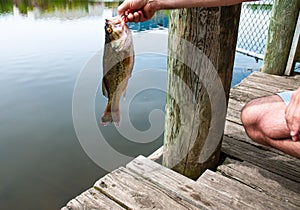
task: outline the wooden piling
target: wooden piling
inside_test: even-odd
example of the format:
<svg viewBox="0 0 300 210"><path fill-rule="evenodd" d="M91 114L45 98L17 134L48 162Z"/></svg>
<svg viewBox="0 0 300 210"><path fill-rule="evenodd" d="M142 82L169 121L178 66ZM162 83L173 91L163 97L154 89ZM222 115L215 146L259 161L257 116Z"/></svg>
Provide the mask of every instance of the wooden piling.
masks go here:
<svg viewBox="0 0 300 210"><path fill-rule="evenodd" d="M164 146L163 164L168 167L191 178L195 179L207 169L216 167L219 159L221 142L225 120L226 110L232 75L239 20L241 5L236 6L209 8L196 8L175 10L171 14L169 26L169 45L167 97Z"/></svg>
<svg viewBox="0 0 300 210"><path fill-rule="evenodd" d="M295 66L295 63L300 61L300 40L299 42L300 36L300 16L298 13L298 18L292 42L289 54L286 68L285 73L285 75L289 76L290 75L293 73L293 70Z"/></svg>
<svg viewBox="0 0 300 210"><path fill-rule="evenodd" d="M268 37L266 47L264 61L261 71L265 73L273 74L278 75L283 75L285 71L287 63L294 32L298 14L300 5L300 0L274 0L268 33Z"/></svg>

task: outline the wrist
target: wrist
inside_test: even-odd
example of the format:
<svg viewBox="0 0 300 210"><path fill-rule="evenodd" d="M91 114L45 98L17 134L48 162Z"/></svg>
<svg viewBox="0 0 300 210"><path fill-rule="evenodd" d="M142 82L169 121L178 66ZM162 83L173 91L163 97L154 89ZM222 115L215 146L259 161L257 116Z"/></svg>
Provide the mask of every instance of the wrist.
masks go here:
<svg viewBox="0 0 300 210"><path fill-rule="evenodd" d="M160 10L165 8L162 8L161 1L159 0L148 0L148 2L150 6L151 9L155 11Z"/></svg>
<svg viewBox="0 0 300 210"><path fill-rule="evenodd" d="M187 6L185 2L185 0L149 0L147 1L151 4L151 8L152 8L156 10L173 9L186 8ZM189 7L191 7L190 4L189 5L188 3ZM153 8L152 6L153 4Z"/></svg>

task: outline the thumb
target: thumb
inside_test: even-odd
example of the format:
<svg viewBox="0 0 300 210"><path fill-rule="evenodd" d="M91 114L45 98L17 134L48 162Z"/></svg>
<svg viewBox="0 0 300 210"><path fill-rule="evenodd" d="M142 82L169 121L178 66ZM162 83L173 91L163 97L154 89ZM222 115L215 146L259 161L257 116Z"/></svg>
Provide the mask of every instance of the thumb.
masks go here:
<svg viewBox="0 0 300 210"><path fill-rule="evenodd" d="M293 141L295 141L299 140L299 128L294 126L292 127L294 128L290 129L290 134L292 138Z"/></svg>
<svg viewBox="0 0 300 210"><path fill-rule="evenodd" d="M147 4L148 0L125 0L118 8L118 14L121 15L122 15L127 11L131 12L142 9L146 4Z"/></svg>
<svg viewBox="0 0 300 210"><path fill-rule="evenodd" d="M126 1L126 0L120 5L119 5L118 9L118 13L120 16L124 15L125 11L128 11L126 10L130 9L131 5L130 5L129 1Z"/></svg>

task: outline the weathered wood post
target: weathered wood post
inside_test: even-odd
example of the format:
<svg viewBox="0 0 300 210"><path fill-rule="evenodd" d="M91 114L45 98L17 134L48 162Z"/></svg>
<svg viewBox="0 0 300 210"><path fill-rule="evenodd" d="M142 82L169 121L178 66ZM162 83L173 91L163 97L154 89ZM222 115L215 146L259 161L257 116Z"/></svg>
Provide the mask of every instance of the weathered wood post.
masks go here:
<svg viewBox="0 0 300 210"><path fill-rule="evenodd" d="M289 54L286 67L285 74L285 75L290 76L293 72L295 65L295 63L300 61L300 24L300 13L299 11L298 16L297 22L296 24L293 38Z"/></svg>
<svg viewBox="0 0 300 210"><path fill-rule="evenodd" d="M171 14L169 28L169 45L167 97L164 146L163 164L168 167L195 180L205 169L216 167L219 159L221 142L225 121L227 103L229 95L235 52L241 5L236 6L209 8L197 8L174 10Z"/></svg>
<svg viewBox="0 0 300 210"><path fill-rule="evenodd" d="M300 5L300 0L274 0L268 33L268 37L266 47L264 60L263 65L261 71L266 73L280 75L284 74L287 62L292 41Z"/></svg>

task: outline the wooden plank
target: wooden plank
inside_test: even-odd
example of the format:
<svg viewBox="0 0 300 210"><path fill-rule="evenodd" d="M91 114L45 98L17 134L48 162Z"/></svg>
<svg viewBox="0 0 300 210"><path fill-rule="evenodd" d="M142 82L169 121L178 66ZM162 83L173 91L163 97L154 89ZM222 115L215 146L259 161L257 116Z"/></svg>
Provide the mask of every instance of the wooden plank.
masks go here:
<svg viewBox="0 0 300 210"><path fill-rule="evenodd" d="M244 106L246 103L245 101L237 100L230 98L228 102L228 107L230 107L232 109L239 111L241 111Z"/></svg>
<svg viewBox="0 0 300 210"><path fill-rule="evenodd" d="M222 151L226 154L237 159L244 160L277 174L297 182L300 182L300 161L297 159L290 156L283 156L268 150L263 150L261 146L257 147L252 144L240 141L224 136L222 146Z"/></svg>
<svg viewBox="0 0 300 210"><path fill-rule="evenodd" d="M224 134L229 137L243 141L250 143L254 142L249 138L245 132L244 127L242 125L238 124L235 123L230 121L226 121L225 126Z"/></svg>
<svg viewBox="0 0 300 210"><path fill-rule="evenodd" d="M280 209L284 210L291 209L296 209L296 206L290 203L282 203L282 201L276 199L268 196L257 191L252 188L237 181L232 180L217 173L213 172L207 169L204 174L196 182L204 183L212 188L217 189L223 194L232 197L233 200L239 200L255 209L265 210L274 209Z"/></svg>
<svg viewBox="0 0 300 210"><path fill-rule="evenodd" d="M230 107L228 107L227 111L226 120L229 121L233 122L237 124L242 125L241 119L240 117L241 111L239 111L235 110Z"/></svg>
<svg viewBox="0 0 300 210"><path fill-rule="evenodd" d="M279 81L269 80L272 78L267 79L255 77L250 77L249 80L246 80L246 85L247 87L247 82L259 83L262 82L271 87L273 87L268 89L269 91L273 90L273 93L281 92L286 91L293 90L297 88L298 87L295 81L291 79L287 79L283 81ZM280 83L280 82L284 82L285 83ZM289 84L292 83L294 84Z"/></svg>
<svg viewBox="0 0 300 210"><path fill-rule="evenodd" d="M242 125L242 123L240 117L241 111L245 104L245 102L240 101L233 99L229 99L228 104L227 112L226 116L226 120L229 121Z"/></svg>
<svg viewBox="0 0 300 210"><path fill-rule="evenodd" d="M148 160L149 159L158 163L161 163L162 162L163 154L163 146L162 146L159 148L154 152L152 154L148 156Z"/></svg>
<svg viewBox="0 0 300 210"><path fill-rule="evenodd" d="M244 88L243 90L236 88L235 88L231 90L230 94L230 98L241 101L248 102L253 99L260 97L269 95L270 94L266 94L264 95L260 94L260 95L255 93L250 90L252 89L245 90Z"/></svg>
<svg viewBox="0 0 300 210"><path fill-rule="evenodd" d="M272 75L260 72L255 72L250 75L252 77L247 77L247 79L253 79L257 81L258 82L264 83L277 87L283 87L288 89L292 89L296 88L300 86L300 76L298 75L290 77L284 76Z"/></svg>
<svg viewBox="0 0 300 210"><path fill-rule="evenodd" d="M300 182L295 182L256 166L247 162L242 162L234 160L227 158L223 164L218 167L218 171L222 174L232 179L237 180L245 184L258 191L275 198L279 200L284 203L291 203L299 207L300 207Z"/></svg>
<svg viewBox="0 0 300 210"><path fill-rule="evenodd" d="M275 86L278 86L278 81L273 81L275 76L271 75L267 75L263 73L259 72L254 72L246 78L238 85L231 89L231 93L230 95L232 98L237 100L246 102L250 100L255 98L274 94L275 92L287 90L283 88L281 83L278 87ZM264 77L263 80L260 76L260 75ZM289 79L289 82L294 81ZM269 82L273 84L268 84Z"/></svg>
<svg viewBox="0 0 300 210"><path fill-rule="evenodd" d="M82 203L80 203L75 199L71 199L73 200L69 201L66 207L61 208L61 210L79 210L85 208L80 204Z"/></svg>
<svg viewBox="0 0 300 210"><path fill-rule="evenodd" d="M166 190L170 195L174 194L182 199L187 201L200 208L204 206L208 209L240 209L255 209L255 208L239 199L221 191L205 184L200 182L196 182L183 176L182 175L160 165L142 156L139 156L127 165L127 169L128 168L151 182L160 187Z"/></svg>
<svg viewBox="0 0 300 210"><path fill-rule="evenodd" d="M94 209L94 210L98 209L105 210L120 210L125 209L95 189L91 188L89 189L67 203L66 207L64 207L60 210L90 210Z"/></svg>
<svg viewBox="0 0 300 210"><path fill-rule="evenodd" d="M120 168L105 176L95 183L94 187L101 192L127 209L168 209L172 210L177 209L200 209L193 205L183 200L176 195L172 195L161 189L150 182L135 174L125 168Z"/></svg>
<svg viewBox="0 0 300 210"><path fill-rule="evenodd" d="M300 13L299 11L298 16L297 23L295 29L294 35L291 47L289 55L285 72L285 75L291 75L293 66L296 59L297 46L299 46L300 30Z"/></svg>
<svg viewBox="0 0 300 210"><path fill-rule="evenodd" d="M271 95L275 93L284 91L287 89L283 87L282 86L278 87L268 84L266 84L266 81L263 83L256 81L258 80L250 79L253 77L250 77L243 81L244 82L240 85L242 86L251 89L263 90L264 91L269 95Z"/></svg>
<svg viewBox="0 0 300 210"><path fill-rule="evenodd" d="M234 86L234 90L238 90L245 93L254 95L255 98L271 95L275 94L273 93L275 92L270 91L267 89L261 89L252 87L250 88L244 85L245 84L247 83L247 79L246 81L242 83L242 84L235 87Z"/></svg>

